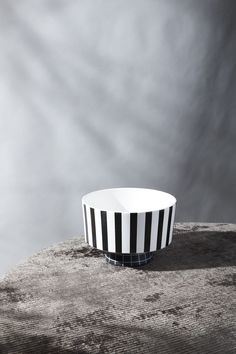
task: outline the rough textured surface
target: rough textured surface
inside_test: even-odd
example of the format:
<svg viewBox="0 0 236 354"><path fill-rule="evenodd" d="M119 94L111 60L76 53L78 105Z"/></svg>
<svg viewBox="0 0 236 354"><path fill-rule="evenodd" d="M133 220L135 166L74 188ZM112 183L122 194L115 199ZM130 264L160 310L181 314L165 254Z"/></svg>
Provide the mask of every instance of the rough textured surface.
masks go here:
<svg viewBox="0 0 236 354"><path fill-rule="evenodd" d="M90 248L79 239L70 240L38 253L6 275L0 284L0 354L15 353L19 354L36 353L63 353L67 354L78 353L182 353L235 353L236 348L235 327L235 307L236 261L235 257L236 243L236 225L218 224L176 224L172 246L167 249L160 251L149 265L139 269L116 267L106 264L102 255L97 251Z"/></svg>

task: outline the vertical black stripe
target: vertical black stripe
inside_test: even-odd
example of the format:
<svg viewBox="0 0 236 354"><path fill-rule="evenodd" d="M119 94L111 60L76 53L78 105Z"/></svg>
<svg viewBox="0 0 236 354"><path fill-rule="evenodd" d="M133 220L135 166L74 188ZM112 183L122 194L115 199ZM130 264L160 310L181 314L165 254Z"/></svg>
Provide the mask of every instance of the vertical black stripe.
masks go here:
<svg viewBox="0 0 236 354"><path fill-rule="evenodd" d="M122 251L122 218L121 213L115 213L115 239L116 249L116 253L121 253Z"/></svg>
<svg viewBox="0 0 236 354"><path fill-rule="evenodd" d="M166 246L168 246L170 237L171 225L172 213L173 207L172 205L169 209L168 223L167 234L166 242Z"/></svg>
<svg viewBox="0 0 236 354"><path fill-rule="evenodd" d="M107 212L105 211L101 211L101 216L102 232L102 248L104 251L108 251L108 247L107 234Z"/></svg>
<svg viewBox="0 0 236 354"><path fill-rule="evenodd" d="M157 249L160 249L161 247L162 236L163 226L164 214L164 210L160 210L159 213L158 229L157 240Z"/></svg>
<svg viewBox="0 0 236 354"><path fill-rule="evenodd" d="M130 216L130 253L136 253L137 239L137 213L131 213Z"/></svg>
<svg viewBox="0 0 236 354"><path fill-rule="evenodd" d="M101 219L102 235L103 249L104 251L108 251L108 245L107 228L107 215L106 211L101 211Z"/></svg>
<svg viewBox="0 0 236 354"><path fill-rule="evenodd" d="M152 217L152 212L146 212L145 219L145 237L144 248L144 252L149 252L150 250L151 231Z"/></svg>
<svg viewBox="0 0 236 354"><path fill-rule="evenodd" d="M94 209L92 208L90 208L91 220L92 235L93 247L97 248L96 247L96 234L95 219Z"/></svg>
<svg viewBox="0 0 236 354"><path fill-rule="evenodd" d="M86 207L87 206L83 205L84 209L84 213L85 225L85 239L87 243L88 241L88 231L87 216Z"/></svg>

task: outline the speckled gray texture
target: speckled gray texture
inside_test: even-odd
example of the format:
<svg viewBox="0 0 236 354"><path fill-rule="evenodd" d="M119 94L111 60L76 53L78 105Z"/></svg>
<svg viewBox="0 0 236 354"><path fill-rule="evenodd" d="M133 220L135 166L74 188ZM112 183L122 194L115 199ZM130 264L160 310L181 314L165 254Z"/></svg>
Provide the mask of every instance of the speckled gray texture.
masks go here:
<svg viewBox="0 0 236 354"><path fill-rule="evenodd" d="M235 353L236 348L235 297L236 271L235 265L236 235L236 225L222 224L176 224L173 242L170 247L159 252L150 264L138 269L118 267L107 264L100 253L90 248L80 239L69 240L36 254L7 274L0 284L0 354L55 353L128 353L200 353Z"/></svg>

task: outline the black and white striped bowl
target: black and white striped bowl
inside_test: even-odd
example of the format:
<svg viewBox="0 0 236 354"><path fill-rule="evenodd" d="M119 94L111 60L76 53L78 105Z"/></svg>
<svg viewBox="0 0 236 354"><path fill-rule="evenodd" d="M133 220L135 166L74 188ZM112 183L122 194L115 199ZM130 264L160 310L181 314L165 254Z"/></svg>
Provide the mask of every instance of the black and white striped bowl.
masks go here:
<svg viewBox="0 0 236 354"><path fill-rule="evenodd" d="M103 251L106 255L107 261L115 265L136 266L142 265L148 263L152 257L153 253L160 249L167 247L172 241L173 228L176 206L176 198L167 193L156 190L139 188L115 188L96 191L85 195L82 199L83 217L84 223L85 239L87 243L93 247Z"/></svg>

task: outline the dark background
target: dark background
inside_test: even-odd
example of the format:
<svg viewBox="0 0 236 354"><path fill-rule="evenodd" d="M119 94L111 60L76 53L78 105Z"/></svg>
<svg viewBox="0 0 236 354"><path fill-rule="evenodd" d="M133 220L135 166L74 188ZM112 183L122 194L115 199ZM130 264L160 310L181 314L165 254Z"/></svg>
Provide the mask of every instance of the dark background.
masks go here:
<svg viewBox="0 0 236 354"><path fill-rule="evenodd" d="M96 189L127 186L155 188L173 193L178 199L176 221L236 222L235 202L236 96L236 2L232 1L110 0L95 1L47 0L0 0L0 254L0 273L4 271L19 260L39 249L55 242L82 234L81 196Z"/></svg>

